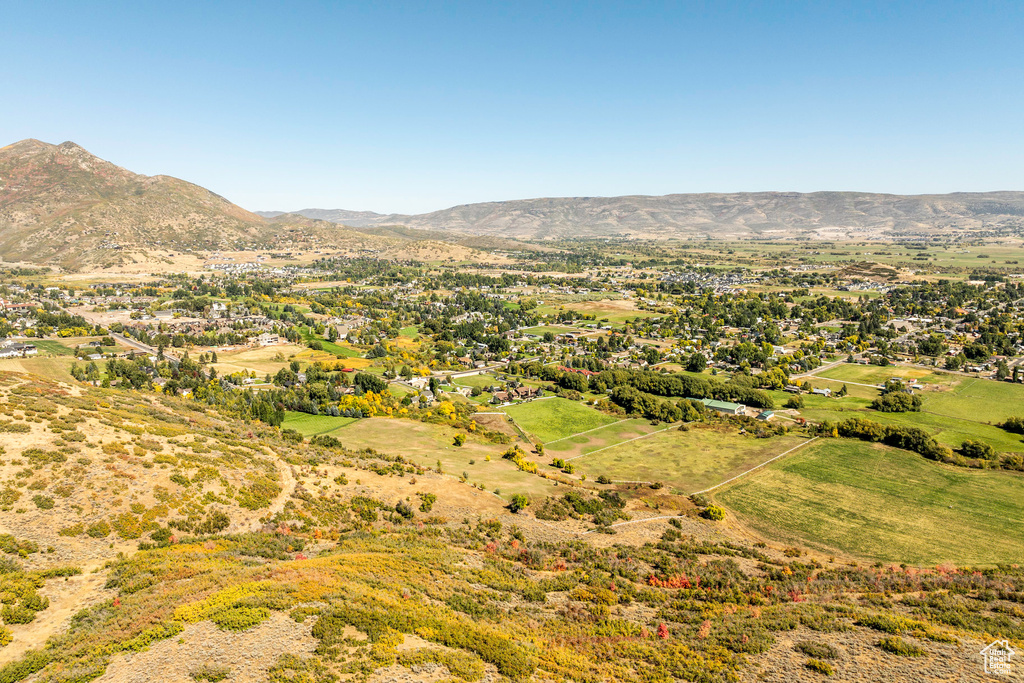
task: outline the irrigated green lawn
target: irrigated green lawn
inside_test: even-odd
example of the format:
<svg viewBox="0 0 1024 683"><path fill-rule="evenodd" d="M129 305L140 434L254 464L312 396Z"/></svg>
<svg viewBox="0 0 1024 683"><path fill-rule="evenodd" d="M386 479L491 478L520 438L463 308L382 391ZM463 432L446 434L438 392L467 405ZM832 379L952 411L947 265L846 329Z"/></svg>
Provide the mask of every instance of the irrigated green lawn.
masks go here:
<svg viewBox="0 0 1024 683"><path fill-rule="evenodd" d="M301 412L287 411L281 428L294 429L306 437L329 433L347 426L359 419L357 418L336 417L321 415L316 416Z"/></svg>
<svg viewBox="0 0 1024 683"><path fill-rule="evenodd" d="M1024 476L1018 473L961 469L936 463L909 452L858 441L825 438L744 477L714 493L714 497L745 522L766 535L788 537L825 552L833 549L856 556L886 561L933 565L948 561L963 564L989 564L1019 561L1024 554Z"/></svg>
<svg viewBox="0 0 1024 683"><path fill-rule="evenodd" d="M504 411L511 416L521 428L543 442L552 441L615 422L620 418L602 413L585 405L559 397L554 398L536 399L528 402L506 407Z"/></svg>
<svg viewBox="0 0 1024 683"><path fill-rule="evenodd" d="M690 494L722 482L792 448L807 438L794 436L785 436L761 439L739 434L737 428L725 425L696 425L684 433L673 427L647 437L624 443L572 460L573 465L592 480L603 474L613 480L632 481L662 482L685 494ZM650 432L665 429L665 424L650 429Z"/></svg>

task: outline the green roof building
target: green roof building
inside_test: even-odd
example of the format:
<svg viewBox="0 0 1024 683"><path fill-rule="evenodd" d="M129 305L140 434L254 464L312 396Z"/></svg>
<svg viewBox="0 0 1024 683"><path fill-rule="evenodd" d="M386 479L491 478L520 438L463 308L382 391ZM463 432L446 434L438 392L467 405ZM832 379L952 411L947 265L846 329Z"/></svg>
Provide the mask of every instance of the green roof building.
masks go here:
<svg viewBox="0 0 1024 683"><path fill-rule="evenodd" d="M705 398L702 401L706 407L717 412L735 415L738 415L743 413L744 406L741 404Z"/></svg>

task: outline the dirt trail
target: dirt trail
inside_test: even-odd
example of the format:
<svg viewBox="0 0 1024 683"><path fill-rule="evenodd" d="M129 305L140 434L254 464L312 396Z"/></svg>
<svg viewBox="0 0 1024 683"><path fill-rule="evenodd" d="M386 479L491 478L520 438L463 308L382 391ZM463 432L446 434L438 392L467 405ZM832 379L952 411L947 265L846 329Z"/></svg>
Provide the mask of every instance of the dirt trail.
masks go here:
<svg viewBox="0 0 1024 683"><path fill-rule="evenodd" d="M228 529L228 533L239 533L259 530L262 526L259 518L272 517L282 511L296 488L297 482L292 471L292 467L287 462L275 457L274 463L280 474L282 491L266 510L256 510L259 516L246 521L232 522Z"/></svg>
<svg viewBox="0 0 1024 683"><path fill-rule="evenodd" d="M294 491L297 483L290 464L278 459L275 463L282 477L282 491L269 508L267 512L267 516L273 516L281 512Z"/></svg>

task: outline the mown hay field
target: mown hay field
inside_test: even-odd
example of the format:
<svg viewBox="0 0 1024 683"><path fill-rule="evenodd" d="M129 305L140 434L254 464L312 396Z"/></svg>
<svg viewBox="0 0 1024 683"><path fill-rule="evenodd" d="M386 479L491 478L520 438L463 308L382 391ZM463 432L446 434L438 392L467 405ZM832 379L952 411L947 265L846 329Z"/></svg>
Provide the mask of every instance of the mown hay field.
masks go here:
<svg viewBox="0 0 1024 683"><path fill-rule="evenodd" d="M858 441L823 439L726 486L713 496L749 526L766 536L789 538L825 552L836 550L850 555L884 561L932 565L945 562L987 564L1019 561L1024 552L1020 531L1024 522L1024 476L1014 472L971 470L938 464L906 451Z"/></svg>
<svg viewBox="0 0 1024 683"><path fill-rule="evenodd" d="M695 426L684 432L675 427L667 429L663 425L655 428L665 430L637 440L625 442L602 451L573 460L572 464L591 480L603 475L615 481L661 482L684 494L689 494L723 482L801 443L807 438L789 435L762 439L740 434L734 425Z"/></svg>

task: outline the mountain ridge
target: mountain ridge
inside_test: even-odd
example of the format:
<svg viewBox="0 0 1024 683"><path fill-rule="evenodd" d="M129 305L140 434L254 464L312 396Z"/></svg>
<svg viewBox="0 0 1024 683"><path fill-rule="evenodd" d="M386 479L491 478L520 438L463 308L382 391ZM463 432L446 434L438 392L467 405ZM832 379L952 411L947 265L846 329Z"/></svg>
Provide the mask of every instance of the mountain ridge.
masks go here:
<svg viewBox="0 0 1024 683"><path fill-rule="evenodd" d="M7 261L50 262L60 264L95 257L100 261L111 261L116 253L139 248L182 250L204 246L222 248L230 244L259 242L268 221L193 183L166 175L146 176L132 172L93 155L72 141L53 145L31 138L0 148L0 255Z"/></svg>
<svg viewBox="0 0 1024 683"><path fill-rule="evenodd" d="M0 262L56 265L69 271L159 260L170 264L174 255L256 250L356 256L371 253L379 257L402 259L484 258L481 249L515 248L505 240L408 229L355 229L313 217L276 212L270 217L259 216L202 187L168 175L144 176L97 157L73 142L52 144L28 138L0 148Z"/></svg>
<svg viewBox="0 0 1024 683"><path fill-rule="evenodd" d="M706 193L651 196L540 198L466 204L418 215L310 208L296 212L251 212L205 188L168 175L143 176L100 158L71 141L53 145L33 138L0 147L0 261L53 264L67 269L122 264L180 253L265 250L389 254L397 258L467 257L488 250L547 249L537 241L604 238L658 239L677 238L754 239L901 239L1024 236L1024 192L1006 191L933 195L901 195L855 192L816 192Z"/></svg>
<svg viewBox="0 0 1024 683"><path fill-rule="evenodd" d="M1024 192L1004 191L909 195L867 192L825 191L809 193L766 191L739 193L716 193L540 198L464 204L423 214L381 214L374 212L306 208L292 213L356 227L391 225L520 239L562 239L580 237L631 237L635 238L698 237L769 238L817 237L835 239L897 239L986 230L1019 234L1024 230ZM265 216L276 212L256 212Z"/></svg>

